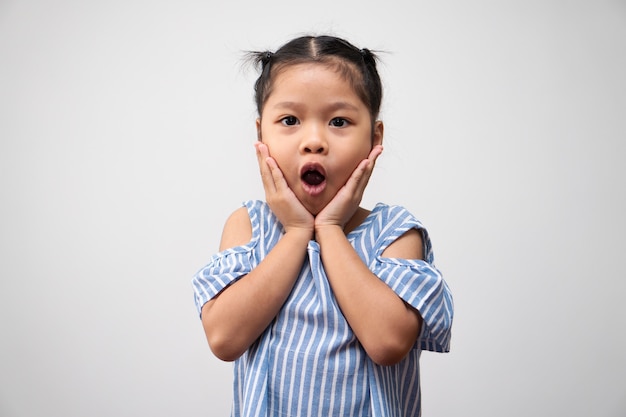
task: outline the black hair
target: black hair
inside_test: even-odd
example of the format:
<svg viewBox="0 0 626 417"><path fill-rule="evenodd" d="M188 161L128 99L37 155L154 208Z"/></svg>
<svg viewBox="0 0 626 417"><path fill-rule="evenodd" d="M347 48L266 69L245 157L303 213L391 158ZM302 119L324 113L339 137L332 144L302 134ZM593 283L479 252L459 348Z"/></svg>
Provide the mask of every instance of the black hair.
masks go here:
<svg viewBox="0 0 626 417"><path fill-rule="evenodd" d="M337 68L344 77L348 80L359 97L368 108L373 121L377 119L380 109L382 98L382 83L376 67L378 57L369 49L360 49L343 39L332 36L302 36L289 41L274 52L269 51L251 52L247 54L249 60L260 67L260 75L255 83L255 102L259 116L261 116L263 107L271 92L276 74L287 66L305 63L319 63Z"/></svg>

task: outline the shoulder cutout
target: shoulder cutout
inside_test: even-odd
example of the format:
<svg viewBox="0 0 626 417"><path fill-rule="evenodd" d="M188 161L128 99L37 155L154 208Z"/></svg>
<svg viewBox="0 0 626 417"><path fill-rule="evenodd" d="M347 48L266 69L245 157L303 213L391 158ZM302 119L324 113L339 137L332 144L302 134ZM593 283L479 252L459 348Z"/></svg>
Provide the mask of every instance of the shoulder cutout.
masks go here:
<svg viewBox="0 0 626 417"><path fill-rule="evenodd" d="M422 234L417 229L413 228L406 232L389 245L383 252L381 256L387 258L410 259L415 259L424 260L424 252Z"/></svg>
<svg viewBox="0 0 626 417"><path fill-rule="evenodd" d="M247 207L242 206L230 215L225 224L222 234L220 245L220 251L234 247L244 245L250 242L252 238L252 227Z"/></svg>

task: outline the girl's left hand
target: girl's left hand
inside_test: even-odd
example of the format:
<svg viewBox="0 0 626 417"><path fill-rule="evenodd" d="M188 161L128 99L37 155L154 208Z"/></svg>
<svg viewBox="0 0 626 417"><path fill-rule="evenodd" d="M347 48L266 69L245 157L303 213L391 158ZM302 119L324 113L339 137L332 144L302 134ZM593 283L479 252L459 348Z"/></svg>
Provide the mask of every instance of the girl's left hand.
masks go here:
<svg viewBox="0 0 626 417"><path fill-rule="evenodd" d="M383 148L381 145L376 145L372 149L367 159L365 159L359 164L343 187L338 192L334 197L315 218L315 228L331 225L336 225L343 228L352 217L358 208L360 204L363 194L374 168L375 162L378 157L382 152Z"/></svg>

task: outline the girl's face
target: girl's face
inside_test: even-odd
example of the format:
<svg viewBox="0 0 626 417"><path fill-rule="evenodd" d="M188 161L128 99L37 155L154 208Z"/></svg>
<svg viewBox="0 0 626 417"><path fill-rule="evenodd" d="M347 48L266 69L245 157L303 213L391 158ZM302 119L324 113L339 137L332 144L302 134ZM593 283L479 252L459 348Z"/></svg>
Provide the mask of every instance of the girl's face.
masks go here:
<svg viewBox="0 0 626 417"><path fill-rule="evenodd" d="M288 184L302 204L314 215L318 214L332 199L348 179L359 163L367 158L373 146L382 143L383 131L382 122L376 121L372 132L372 121L368 109L345 79L333 68L320 64L306 63L288 66L278 73L273 83L272 91L263 108L261 118L257 120L257 129L260 140L267 145L271 156L275 159Z"/></svg>

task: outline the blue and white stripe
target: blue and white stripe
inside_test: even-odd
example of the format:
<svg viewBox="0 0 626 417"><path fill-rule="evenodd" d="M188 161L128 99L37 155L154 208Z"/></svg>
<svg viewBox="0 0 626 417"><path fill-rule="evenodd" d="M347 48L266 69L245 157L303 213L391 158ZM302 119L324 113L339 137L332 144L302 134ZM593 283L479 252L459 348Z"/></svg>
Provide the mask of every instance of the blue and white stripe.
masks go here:
<svg viewBox="0 0 626 417"><path fill-rule="evenodd" d="M310 241L307 249L308 255L293 290L277 317L250 349L235 362L233 417L316 416L322 417L335 416L407 417L420 415L419 357L422 350L449 352L453 307L451 294L439 271L435 268L430 240L421 223L402 207L378 204L363 223L349 234L348 238L366 265L405 301L419 311L423 319L422 331L412 351L397 365L384 367L377 365L369 359L341 313L332 292L324 271L317 242ZM226 250L212 257L209 263L192 280L198 312L204 304L233 282L243 277L258 264L280 239L282 227L266 204L260 201L245 202L250 215L253 238L248 244ZM423 233L425 261L384 258L380 255L393 241L413 227Z"/></svg>

